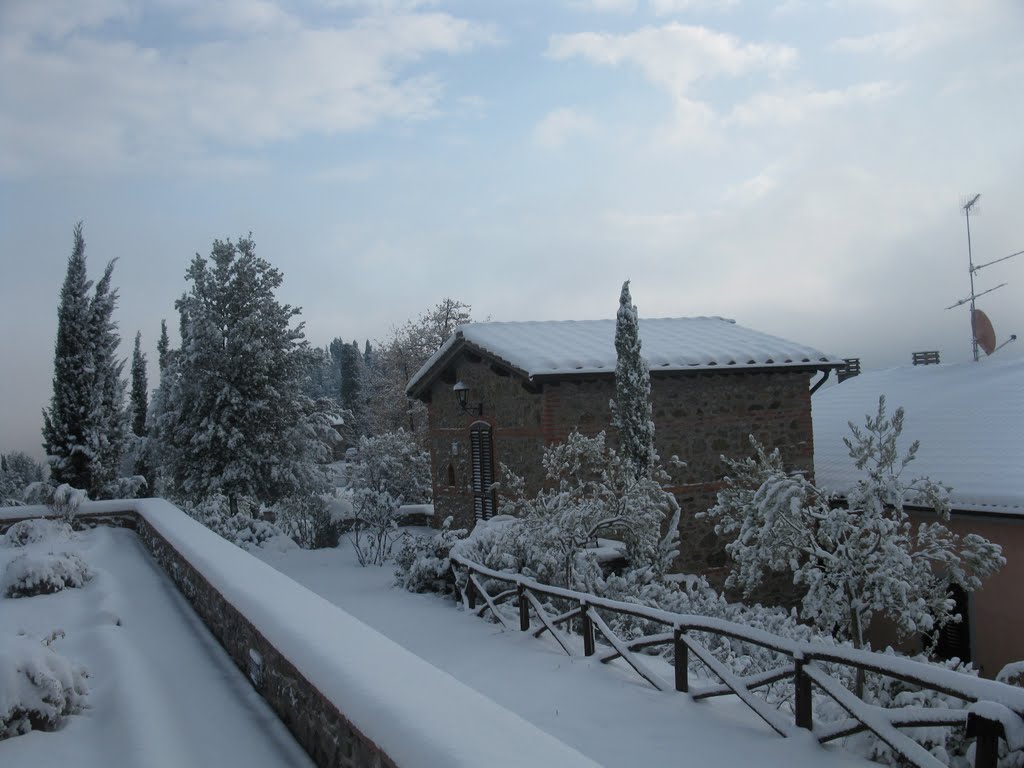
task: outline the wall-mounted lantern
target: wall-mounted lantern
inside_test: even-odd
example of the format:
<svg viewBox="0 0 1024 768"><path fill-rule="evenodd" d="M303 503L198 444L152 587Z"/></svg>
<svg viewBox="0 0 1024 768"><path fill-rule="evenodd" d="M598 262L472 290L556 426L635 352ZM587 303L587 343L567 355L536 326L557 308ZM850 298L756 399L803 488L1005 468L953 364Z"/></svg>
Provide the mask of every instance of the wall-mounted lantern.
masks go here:
<svg viewBox="0 0 1024 768"><path fill-rule="evenodd" d="M478 416L482 416L483 412L483 406L482 401L472 406L468 402L468 394L470 389L465 383L460 380L453 387L453 391L456 395L457 401L462 411L468 413L474 413Z"/></svg>

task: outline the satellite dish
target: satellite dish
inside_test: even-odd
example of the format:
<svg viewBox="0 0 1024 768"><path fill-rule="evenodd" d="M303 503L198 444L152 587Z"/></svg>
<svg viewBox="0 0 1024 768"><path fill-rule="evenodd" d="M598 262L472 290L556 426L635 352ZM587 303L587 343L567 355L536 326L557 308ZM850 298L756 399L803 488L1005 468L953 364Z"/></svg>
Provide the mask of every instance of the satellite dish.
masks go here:
<svg viewBox="0 0 1024 768"><path fill-rule="evenodd" d="M979 309L974 309L972 312L972 321L976 341L979 347L984 351L986 355L991 355L996 348L996 339L994 329L991 322L985 313Z"/></svg>

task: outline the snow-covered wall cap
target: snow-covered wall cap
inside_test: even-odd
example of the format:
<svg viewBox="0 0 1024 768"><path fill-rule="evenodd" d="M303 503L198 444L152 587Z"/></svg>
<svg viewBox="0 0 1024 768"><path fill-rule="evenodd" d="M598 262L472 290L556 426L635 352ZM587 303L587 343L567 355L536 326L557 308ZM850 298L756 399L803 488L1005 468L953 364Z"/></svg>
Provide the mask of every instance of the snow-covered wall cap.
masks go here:
<svg viewBox="0 0 1024 768"><path fill-rule="evenodd" d="M260 560L217 535L163 499L86 502L80 510L85 514L136 512L215 589L256 628L265 639L397 765L427 768L516 768L520 766L558 766L562 768L599 768L596 763L541 729L420 658ZM0 519L26 516L46 510L40 507L0 508Z"/></svg>
<svg viewBox="0 0 1024 768"><path fill-rule="evenodd" d="M462 325L410 380L407 390L411 392L458 341L464 341L501 360L529 377L606 373L613 373L617 362L614 340L616 321L610 320L564 321L488 322ZM721 317L640 319L639 326L643 354L652 372L729 368L762 368L839 366L843 361L819 350L747 328Z"/></svg>
<svg viewBox="0 0 1024 768"><path fill-rule="evenodd" d="M812 401L815 477L820 485L843 494L860 478L842 440L850 435L848 422L863 426L866 414L876 414L879 396L885 395L888 414L902 406L906 411L901 451L905 451L914 440L921 441L917 457L905 470L905 479L922 476L953 487L951 498L953 509L1024 516L1024 475L1019 467L1024 451L1024 359L1006 360L988 359L980 362L904 367L868 372L817 392Z"/></svg>

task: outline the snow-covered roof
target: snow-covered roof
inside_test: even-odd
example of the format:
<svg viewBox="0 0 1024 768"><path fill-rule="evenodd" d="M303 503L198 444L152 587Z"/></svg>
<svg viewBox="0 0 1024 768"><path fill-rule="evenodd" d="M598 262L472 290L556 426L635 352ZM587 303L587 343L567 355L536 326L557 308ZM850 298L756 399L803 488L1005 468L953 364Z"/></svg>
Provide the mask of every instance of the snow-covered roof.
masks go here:
<svg viewBox="0 0 1024 768"><path fill-rule="evenodd" d="M843 493L859 478L842 439L850 435L848 422L862 426L866 415L877 413L879 395L885 395L888 414L902 406L906 411L901 449L905 451L913 440L921 441L917 457L907 468L907 478L925 476L952 487L953 509L1024 516L1024 472L1020 471L1024 452L1024 359L998 361L992 359L974 363L933 365L896 368L866 373L814 394L812 408L814 431L815 477L819 485Z"/></svg>
<svg viewBox="0 0 1024 768"><path fill-rule="evenodd" d="M616 367L615 320L565 321L487 322L461 325L410 380L407 391L412 392L442 358L459 343L465 342L501 360L528 377L606 373L613 373ZM640 319L639 327L643 354L652 372L729 368L767 368L839 365L841 360L818 350L750 329L720 317Z"/></svg>

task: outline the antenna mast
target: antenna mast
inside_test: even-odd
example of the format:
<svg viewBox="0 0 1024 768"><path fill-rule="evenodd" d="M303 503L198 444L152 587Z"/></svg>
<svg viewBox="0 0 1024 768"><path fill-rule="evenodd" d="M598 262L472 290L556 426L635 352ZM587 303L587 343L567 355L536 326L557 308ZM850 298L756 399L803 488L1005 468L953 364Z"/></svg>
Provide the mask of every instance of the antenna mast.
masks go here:
<svg viewBox="0 0 1024 768"><path fill-rule="evenodd" d="M980 193L975 193L973 197L962 206L966 219L969 264L970 286L970 309L972 344L972 351L974 363L979 361L975 315L975 299L974 276L975 270L972 253L970 229L970 216L971 210L975 205L980 197Z"/></svg>
<svg viewBox="0 0 1024 768"><path fill-rule="evenodd" d="M966 219L970 285L970 293L968 297L958 301L945 309L952 309L969 302L971 317L972 354L974 362L979 362L979 345L975 299L1005 286L1005 282L979 293L975 293L974 277L976 272L981 269L1017 256L1024 254L1024 251L1018 251L1009 255L976 266L973 262L973 258L970 227L970 218L972 211L976 214L981 213L975 207L980 197L980 193L964 196L961 200L961 207ZM986 337L991 336L991 340L985 343L995 346L990 322L983 316L983 324L986 329ZM991 354L1017 338L1014 333L1007 341L993 349L985 348L986 354Z"/></svg>

